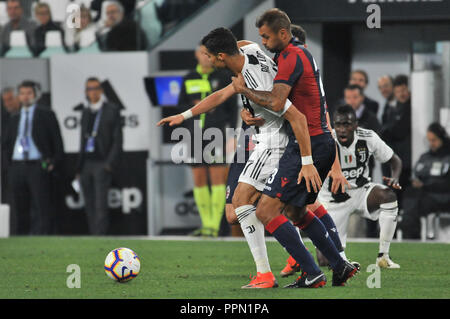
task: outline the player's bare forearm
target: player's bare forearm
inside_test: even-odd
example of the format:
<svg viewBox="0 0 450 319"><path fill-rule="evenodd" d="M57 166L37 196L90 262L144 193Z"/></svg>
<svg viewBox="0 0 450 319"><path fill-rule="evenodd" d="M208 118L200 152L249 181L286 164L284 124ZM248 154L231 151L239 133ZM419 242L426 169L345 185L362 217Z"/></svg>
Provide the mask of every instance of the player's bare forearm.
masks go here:
<svg viewBox="0 0 450 319"><path fill-rule="evenodd" d="M220 90L215 92L204 99L188 110L182 113L172 116L164 118L157 123L158 127L169 123L169 126L174 126L179 125L187 119L201 114L206 113L215 108L223 103L235 93L234 87L231 84L226 87Z"/></svg>
<svg viewBox="0 0 450 319"><path fill-rule="evenodd" d="M296 109L294 105L291 105L284 114L284 118L289 122L291 126L300 148L301 156L312 156L310 137L306 117L301 112Z"/></svg>
<svg viewBox="0 0 450 319"><path fill-rule="evenodd" d="M213 93L205 98L197 104L191 108L192 116L196 116L201 114L206 113L217 107L223 103L233 95L236 94L233 87L230 83L228 86L220 90Z"/></svg>
<svg viewBox="0 0 450 319"><path fill-rule="evenodd" d="M398 155L394 154L393 154L392 158L389 161L391 168L391 175L395 180L399 181L402 169L402 162Z"/></svg>
<svg viewBox="0 0 450 319"><path fill-rule="evenodd" d="M245 95L249 99L255 103L259 105L270 109L276 112L283 110L287 98L288 98L291 88L289 85L281 83L274 84L272 91L260 91L251 89L246 86L245 81L241 73L236 76L232 78L232 83L235 89L236 93L240 93Z"/></svg>

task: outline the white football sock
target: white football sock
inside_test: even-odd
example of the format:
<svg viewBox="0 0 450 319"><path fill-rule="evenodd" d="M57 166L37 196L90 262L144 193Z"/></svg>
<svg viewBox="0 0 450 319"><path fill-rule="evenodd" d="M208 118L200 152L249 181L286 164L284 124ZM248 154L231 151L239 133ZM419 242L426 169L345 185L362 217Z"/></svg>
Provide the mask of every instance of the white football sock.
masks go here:
<svg viewBox="0 0 450 319"><path fill-rule="evenodd" d="M238 207L234 210L236 214L254 259L257 268L257 272L263 273L272 272L269 264L265 240L265 230L264 226L261 221L257 218L255 213L256 207L252 205L246 205Z"/></svg>
<svg viewBox="0 0 450 319"><path fill-rule="evenodd" d="M380 207L381 211L379 216L380 234L380 240L379 253L388 254L389 252L390 244L393 238L395 231L397 223L398 205L397 201L394 202L381 204Z"/></svg>

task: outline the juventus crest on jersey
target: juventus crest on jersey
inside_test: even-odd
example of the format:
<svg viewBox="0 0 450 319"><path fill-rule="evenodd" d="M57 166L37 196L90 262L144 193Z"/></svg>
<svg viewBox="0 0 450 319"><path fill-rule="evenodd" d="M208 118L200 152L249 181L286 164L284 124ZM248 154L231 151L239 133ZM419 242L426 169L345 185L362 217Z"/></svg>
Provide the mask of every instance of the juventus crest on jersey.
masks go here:
<svg viewBox="0 0 450 319"><path fill-rule="evenodd" d="M257 90L264 91L271 91L273 87L273 81L277 72L277 67L273 60L264 53L256 43L253 43L240 48L245 57L245 62L241 72L245 80L247 87ZM287 99L284 109L278 113L251 102L242 94L243 106L250 111L254 117L261 117L266 121L263 125L258 127L257 133L254 139L259 143L265 144L269 147L279 147L284 148L288 142L288 138L284 124L285 121L283 115L292 103Z"/></svg>
<svg viewBox="0 0 450 319"><path fill-rule="evenodd" d="M341 145L338 140L336 140L338 148L339 157L342 170L344 175L352 187L361 187L369 181L369 158L372 156L383 164L388 161L393 157L394 152L374 131L360 128L358 128L354 133L354 142L348 147ZM327 189L329 187L323 187Z"/></svg>

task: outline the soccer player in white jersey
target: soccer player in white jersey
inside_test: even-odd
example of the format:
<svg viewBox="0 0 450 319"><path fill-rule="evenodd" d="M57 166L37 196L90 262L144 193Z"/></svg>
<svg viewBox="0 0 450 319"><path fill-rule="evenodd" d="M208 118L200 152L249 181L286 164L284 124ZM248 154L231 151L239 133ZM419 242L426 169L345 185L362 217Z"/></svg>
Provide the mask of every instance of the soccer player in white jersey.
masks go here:
<svg viewBox="0 0 450 319"><path fill-rule="evenodd" d="M278 167L278 163L288 142L288 138L285 131L285 119L289 122L299 143L310 144L306 118L287 100L282 111L275 112L250 103L244 98L244 107L252 112L256 118L264 118L264 123L257 128L257 133L254 138L256 146L239 178L239 182L233 197L233 204L236 216L245 235L257 267L257 275L250 283L242 288L269 288L278 286L275 278L272 273L268 260L264 235L265 228L255 215L256 208L254 204L255 194L262 192L272 172ZM219 28L212 31L203 39L202 44L207 48L206 53L215 67L225 67L236 73L242 73L248 86L260 90L271 90L277 69L275 64L259 47L256 43L245 41L239 41L236 48L236 40L230 31L224 28ZM232 95L236 93L232 85L212 94L191 109L181 114L162 119L158 124L179 125L186 119L208 111L219 105ZM309 186L312 180L316 184L320 184L320 178L313 164L311 170L312 174L307 174L300 172L299 181L304 177ZM214 52L214 45L220 46L223 53ZM221 43L217 44L217 39L229 39ZM309 149L305 145L304 150Z"/></svg>
<svg viewBox="0 0 450 319"><path fill-rule="evenodd" d="M348 221L351 214L356 213L365 218L379 221L380 229L379 253L375 263L381 268L401 268L398 264L394 263L389 256L389 248L396 229L398 209L396 193L391 189L402 189L398 182L402 168L402 161L385 142L372 130L358 128L356 115L352 107L346 105L338 108L334 115L334 127L342 171L352 187L344 192L340 192L333 194L330 190L330 179L326 179L318 197L319 201L325 206L335 222L343 246L345 247L347 234ZM383 177L385 185L370 182L368 162L371 156L382 163L389 163L391 167L391 178Z"/></svg>

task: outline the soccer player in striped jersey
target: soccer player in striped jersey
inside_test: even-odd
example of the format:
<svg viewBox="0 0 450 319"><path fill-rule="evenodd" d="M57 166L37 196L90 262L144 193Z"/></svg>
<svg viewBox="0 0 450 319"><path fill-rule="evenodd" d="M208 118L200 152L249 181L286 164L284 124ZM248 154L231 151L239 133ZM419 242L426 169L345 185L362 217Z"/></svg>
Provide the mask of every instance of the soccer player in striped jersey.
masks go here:
<svg viewBox="0 0 450 319"><path fill-rule="evenodd" d="M345 248L349 218L352 213L356 213L365 218L379 221L380 229L380 235L379 252L375 263L381 268L401 268L398 264L394 263L389 256L389 248L396 229L398 209L396 193L391 189L402 189L398 182L402 169L402 161L385 142L372 130L358 128L356 114L351 106L346 105L338 108L334 114L334 125L339 157L343 173L352 187L344 192L339 192L335 194L330 191L330 179L326 180L319 194L319 201L325 205L336 224L342 244ZM386 185L370 182L369 171L369 160L372 156L382 163L389 163L391 167L391 178L382 177Z"/></svg>
<svg viewBox="0 0 450 319"><path fill-rule="evenodd" d="M336 162L336 145L330 131L324 91L321 81L318 67L311 54L291 33L291 25L289 17L280 9L270 9L258 18L256 23L264 46L270 51L276 53L275 60L278 66L278 71L271 91L259 91L246 86L244 78L238 74L232 81L237 92L242 94L255 103L274 111L279 111L288 97L306 118L308 123L309 136L311 136L310 148L306 149L291 133L289 143L280 161L278 170L266 186L258 204L256 215L265 224L266 228L301 265L303 269L302 275L289 287L313 287L323 285L326 280L319 268L308 260L302 249L298 249L299 240L294 239L292 226L281 213L287 204L296 209L289 216L296 226L304 230L329 261L333 271L333 286L341 286L356 273L357 269L341 256L335 244L338 240L331 240L332 233L326 230L335 228L333 220L327 213L321 214L320 219L306 209L307 205L315 202L322 182L312 185L312 192L309 184L297 179L298 172L308 172L314 162L323 182ZM307 152L313 156L305 156Z"/></svg>
<svg viewBox="0 0 450 319"><path fill-rule="evenodd" d="M255 136L256 146L239 178L239 183L233 197L233 204L237 218L246 237L257 267L257 275L251 282L242 288L263 288L276 287L277 283L271 271L267 256L264 234L264 226L258 219L255 214L256 207L254 205L255 194L263 190L267 181L276 169L288 141L286 133L285 119L289 121L291 130L298 140L308 146L309 139L305 117L287 100L282 110L275 112L251 103L244 98L244 105L256 117L264 118L265 122L256 129L257 133ZM215 67L228 68L236 74L243 74L247 85L256 89L265 90L271 90L277 69L273 61L254 43L242 41L238 44L233 34L228 29L219 28L212 31L202 40L202 44L207 48L207 53ZM234 89L231 85L211 95L189 110L181 114L161 120L158 125L166 123L173 125L179 124L186 118L208 111L221 103L235 93ZM312 164L309 173L299 177L299 179L305 178L308 184L317 185L321 180ZM305 250L313 263L314 261L311 255ZM299 237L295 231L295 237Z"/></svg>

